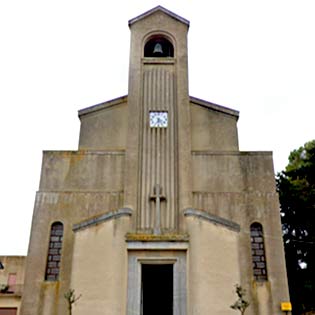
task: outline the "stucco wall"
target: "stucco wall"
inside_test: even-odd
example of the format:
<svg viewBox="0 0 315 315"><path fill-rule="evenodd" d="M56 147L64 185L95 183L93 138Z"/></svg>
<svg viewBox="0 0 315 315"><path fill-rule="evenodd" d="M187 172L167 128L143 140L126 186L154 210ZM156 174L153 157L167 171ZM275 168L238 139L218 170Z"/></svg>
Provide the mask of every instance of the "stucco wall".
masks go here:
<svg viewBox="0 0 315 315"><path fill-rule="evenodd" d="M27 264L25 293L23 297L22 311L23 315L64 313L66 309L63 296L69 288L72 259L74 233L72 229L73 225L85 219L119 209L123 203L123 178L124 154L120 152L77 151L79 152L44 152L40 190L36 196ZM57 221L62 222L64 230L59 280L52 283L45 280L45 272L51 224Z"/></svg>
<svg viewBox="0 0 315 315"><path fill-rule="evenodd" d="M235 151L229 152L223 151L219 152L215 151L209 151L199 152L195 151L192 156L193 178L193 191L208 192L239 192L248 191L275 192L274 172L271 152L241 152Z"/></svg>
<svg viewBox="0 0 315 315"><path fill-rule="evenodd" d="M275 183L271 152L209 152L193 152L193 208L239 223L240 227L238 246L241 283L248 292L248 298L251 302L251 306L248 311L249 315L254 314L281 314L280 303L289 299L287 287L287 281L282 239L278 196L275 189ZM262 282L256 282L253 275L250 230L250 225L254 222L258 222L263 226L266 258L268 277L268 281Z"/></svg>
<svg viewBox="0 0 315 315"><path fill-rule="evenodd" d="M191 103L190 109L191 111L191 136L192 150L210 150L219 151L238 150L238 139L236 122L237 124L237 118L233 116L225 114Z"/></svg>
<svg viewBox="0 0 315 315"><path fill-rule="evenodd" d="M125 235L128 229L130 218L119 218L119 219L107 221L96 226L91 227L75 232L74 245L74 250L71 274L71 287L75 289L77 295L81 294L81 297L74 306L74 311L76 315L84 315L88 314L92 311L94 315L117 315L125 314L126 309L127 279L127 252L126 248Z"/></svg>
<svg viewBox="0 0 315 315"><path fill-rule="evenodd" d="M123 150L126 148L127 132L127 105L126 98L123 98L120 103L114 102L113 106L111 102L103 107L100 104L101 109L80 116L81 124L80 130L79 147L80 150Z"/></svg>
<svg viewBox="0 0 315 315"><path fill-rule="evenodd" d="M40 186L40 190L51 191L93 191L97 190L108 191L123 191L123 186L124 164L125 159L124 152L120 151L45 151L43 158Z"/></svg>
<svg viewBox="0 0 315 315"><path fill-rule="evenodd" d="M235 311L231 310L229 307L236 299L234 284L240 283L240 270L238 254L238 232L232 231L224 227L218 226L212 223L201 220L197 218L189 217L187 220L187 225L190 237L189 250L188 279L188 301L189 309L187 313L190 315L205 315L209 314L228 315L233 315Z"/></svg>

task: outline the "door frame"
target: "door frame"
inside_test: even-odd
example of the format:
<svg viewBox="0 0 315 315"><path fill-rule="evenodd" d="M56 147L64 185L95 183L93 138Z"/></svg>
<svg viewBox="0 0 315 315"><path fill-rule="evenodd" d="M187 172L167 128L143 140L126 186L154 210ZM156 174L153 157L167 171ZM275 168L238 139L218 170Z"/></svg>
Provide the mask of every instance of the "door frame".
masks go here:
<svg viewBox="0 0 315 315"><path fill-rule="evenodd" d="M142 264L173 264L173 315L186 315L187 303L187 289L186 276L187 272L186 265L186 255L188 244L179 242L177 245L175 241L171 243L165 242L155 242L151 244L146 243L141 249L141 244L134 244L142 242L133 242L128 244L128 270L127 303L127 315L141 314L141 280Z"/></svg>

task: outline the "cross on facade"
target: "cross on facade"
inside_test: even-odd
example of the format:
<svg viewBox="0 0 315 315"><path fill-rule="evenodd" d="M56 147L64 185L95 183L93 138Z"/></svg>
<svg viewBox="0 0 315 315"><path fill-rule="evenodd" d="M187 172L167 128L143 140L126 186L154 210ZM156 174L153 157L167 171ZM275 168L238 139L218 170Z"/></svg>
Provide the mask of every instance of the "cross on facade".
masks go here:
<svg viewBox="0 0 315 315"><path fill-rule="evenodd" d="M156 235L160 235L161 233L161 211L160 204L161 200L165 200L166 198L166 197L162 195L162 190L159 184L156 184L154 187L154 194L150 196L151 201L152 200L155 200L156 205L155 212L155 217L154 232L152 232Z"/></svg>

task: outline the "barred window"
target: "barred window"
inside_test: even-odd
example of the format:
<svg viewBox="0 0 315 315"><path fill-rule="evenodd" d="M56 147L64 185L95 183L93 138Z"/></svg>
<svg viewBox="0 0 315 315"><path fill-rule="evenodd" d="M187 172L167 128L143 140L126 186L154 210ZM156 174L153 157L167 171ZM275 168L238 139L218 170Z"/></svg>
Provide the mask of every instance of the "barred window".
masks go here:
<svg viewBox="0 0 315 315"><path fill-rule="evenodd" d="M47 263L45 276L45 280L50 281L57 281L59 277L60 266L61 260L61 255L63 235L63 224L60 222L54 222L51 226L49 245L47 259Z"/></svg>
<svg viewBox="0 0 315 315"><path fill-rule="evenodd" d="M262 224L255 222L250 226L251 244L252 256L252 260L254 279L257 281L267 281L267 271L265 253L264 240Z"/></svg>

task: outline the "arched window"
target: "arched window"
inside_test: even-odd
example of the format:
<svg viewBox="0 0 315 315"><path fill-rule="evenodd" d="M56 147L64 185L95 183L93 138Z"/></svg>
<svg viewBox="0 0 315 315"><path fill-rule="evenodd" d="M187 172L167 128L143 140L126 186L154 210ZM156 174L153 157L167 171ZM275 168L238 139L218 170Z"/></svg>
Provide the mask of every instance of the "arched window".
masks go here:
<svg viewBox="0 0 315 315"><path fill-rule="evenodd" d="M256 222L250 226L251 241L252 259L252 260L254 279L257 281L267 281L267 271L265 253L264 242L263 229L261 224Z"/></svg>
<svg viewBox="0 0 315 315"><path fill-rule="evenodd" d="M63 235L63 224L60 222L54 222L51 226L49 245L47 259L47 263L45 276L45 280L50 281L57 281L59 277L60 266Z"/></svg>
<svg viewBox="0 0 315 315"><path fill-rule="evenodd" d="M162 36L154 36L145 44L144 51L144 57L174 57L174 49L172 44L169 40Z"/></svg>

